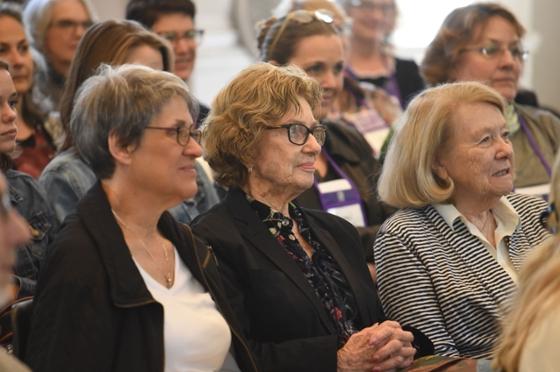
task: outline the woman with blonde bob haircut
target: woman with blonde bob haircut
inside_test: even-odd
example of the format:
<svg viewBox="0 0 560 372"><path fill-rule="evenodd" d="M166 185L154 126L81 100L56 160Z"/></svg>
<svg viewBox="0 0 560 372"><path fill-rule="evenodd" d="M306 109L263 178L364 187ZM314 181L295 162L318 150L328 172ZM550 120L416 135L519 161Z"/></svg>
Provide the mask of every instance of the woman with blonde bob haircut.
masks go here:
<svg viewBox="0 0 560 372"><path fill-rule="evenodd" d="M560 306L560 240L558 233L560 229L560 219L555 206L560 197L560 156L555 159L554 170L551 181L551 204L549 210L550 214L545 214L548 229L555 234L554 239L549 240L541 246L528 258L519 275L519 291L512 311L504 322L504 328L495 354L494 369L506 372L552 372L557 371L560 363L560 355L558 351L558 346L560 331L560 319L558 310Z"/></svg>
<svg viewBox="0 0 560 372"><path fill-rule="evenodd" d="M490 355L500 330L500 322L507 312L512 296L516 292L517 273L529 251L550 236L540 222L540 215L547 205L541 198L513 193L513 152L505 122L503 101L498 92L476 81L444 85L424 91L411 102L405 113L396 135L390 146L379 183L379 195L384 202L402 209L389 218L380 229L374 248L380 295L386 314L397 321L417 327L434 342L436 354L484 358Z"/></svg>

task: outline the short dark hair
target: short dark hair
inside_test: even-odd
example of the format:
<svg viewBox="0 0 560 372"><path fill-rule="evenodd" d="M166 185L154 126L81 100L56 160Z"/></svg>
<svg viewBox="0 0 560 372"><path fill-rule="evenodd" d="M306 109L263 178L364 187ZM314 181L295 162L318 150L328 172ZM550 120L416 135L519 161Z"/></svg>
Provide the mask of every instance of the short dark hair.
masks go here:
<svg viewBox="0 0 560 372"><path fill-rule="evenodd" d="M151 29L160 16L173 13L181 13L191 17L194 21L196 13L196 8L194 3L190 0L129 0L126 9L125 19L134 20Z"/></svg>

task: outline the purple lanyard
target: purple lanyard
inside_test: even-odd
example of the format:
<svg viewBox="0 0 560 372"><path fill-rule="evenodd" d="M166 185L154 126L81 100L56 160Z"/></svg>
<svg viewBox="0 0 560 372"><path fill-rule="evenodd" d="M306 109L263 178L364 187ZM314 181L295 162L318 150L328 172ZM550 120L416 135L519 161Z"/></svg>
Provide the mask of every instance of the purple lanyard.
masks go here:
<svg viewBox="0 0 560 372"><path fill-rule="evenodd" d="M352 199L358 201L361 205L361 197L357 188L355 184L345 173L334 161L328 153L324 149L322 152L325 156L328 162L333 168L336 173L342 178L348 181L352 189L347 192L352 196ZM315 178L314 183L315 188L319 194L321 204L324 210L328 209L327 202L322 194L319 190L317 181Z"/></svg>
<svg viewBox="0 0 560 372"><path fill-rule="evenodd" d="M552 171L551 173L551 168L549 164L542 153L542 152L533 135L529 129L526 121L523 116L517 114L518 119L521 127L523 131L526 135L530 145L534 153L539 159L545 170L548 176L551 177Z"/></svg>

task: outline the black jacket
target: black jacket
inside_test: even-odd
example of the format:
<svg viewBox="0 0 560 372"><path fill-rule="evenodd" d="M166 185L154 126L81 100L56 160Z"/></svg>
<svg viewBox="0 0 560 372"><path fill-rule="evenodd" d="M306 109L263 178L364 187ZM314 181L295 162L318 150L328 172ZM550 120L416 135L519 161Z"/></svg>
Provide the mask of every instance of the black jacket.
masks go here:
<svg viewBox="0 0 560 372"><path fill-rule="evenodd" d="M297 265L271 235L252 208L241 190L232 188L224 201L196 219L192 225L194 233L209 242L216 254L227 295L242 327L242 332L257 357L259 367L266 371L322 371L336 371L337 336L332 320ZM343 219L323 212L303 209L305 218L313 233L338 263L356 300L359 317L356 325L361 328L383 321L385 317L365 263L359 237L354 227Z"/></svg>
<svg viewBox="0 0 560 372"><path fill-rule="evenodd" d="M120 371L151 372L164 371L163 307L152 297L134 263L121 231L113 216L106 196L101 186L97 183L79 203L77 214L68 218L53 245L46 269L40 276L34 306L31 329L25 360L34 371L76 371L85 372ZM179 225L167 212L162 215L158 225L160 230L175 246L181 259L199 282L209 290L218 308L229 323L236 322L221 290L221 285L212 252L207 246L194 239L188 227ZM243 349L244 341L238 341L237 358L243 361L247 371L251 371L252 362L247 348ZM239 334L232 325L233 340Z"/></svg>

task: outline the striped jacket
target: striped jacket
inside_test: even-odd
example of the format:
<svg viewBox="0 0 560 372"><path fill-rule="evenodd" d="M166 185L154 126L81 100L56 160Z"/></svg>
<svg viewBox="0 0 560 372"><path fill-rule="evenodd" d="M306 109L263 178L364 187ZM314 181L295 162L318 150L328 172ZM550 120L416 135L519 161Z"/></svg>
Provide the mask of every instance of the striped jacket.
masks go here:
<svg viewBox="0 0 560 372"><path fill-rule="evenodd" d="M379 293L385 311L389 318L416 327L429 337L434 344L436 354L451 356L459 355L480 358L489 356L500 329L500 322L510 306L510 301L516 289L516 285L478 238L470 234L466 226L460 219L455 219L453 230L431 205L418 209L403 209L387 220L380 230L374 248L375 260L378 272ZM515 269L519 270L527 254L532 248L546 239L550 235L540 224L540 214L546 207L546 203L540 198L511 193L507 198L520 217L520 222L508 242L510 256Z"/></svg>

